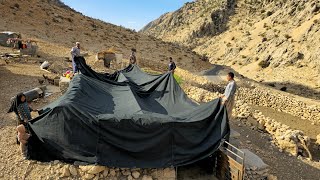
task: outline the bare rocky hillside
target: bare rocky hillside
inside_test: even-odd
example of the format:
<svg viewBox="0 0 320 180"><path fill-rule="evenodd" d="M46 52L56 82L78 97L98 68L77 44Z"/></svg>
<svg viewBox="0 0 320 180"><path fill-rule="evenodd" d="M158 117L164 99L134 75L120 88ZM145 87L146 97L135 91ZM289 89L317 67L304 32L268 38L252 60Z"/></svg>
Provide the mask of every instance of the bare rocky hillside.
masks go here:
<svg viewBox="0 0 320 180"><path fill-rule="evenodd" d="M142 33L156 37L168 42L174 42L191 48L196 52L209 57L211 63L223 64L228 65L234 68L242 74L248 77L278 88L286 87L288 91L292 91L299 95L309 94L309 98L320 99L319 89L320 85L319 77L320 71L319 49L320 39L320 2L317 0L302 1L288 0L240 0L236 1L232 0L215 1L203 0L198 0L194 2L185 4L182 8L172 13L165 14L158 19L148 24L142 31Z"/></svg>
<svg viewBox="0 0 320 180"><path fill-rule="evenodd" d="M210 63L201 61L199 56L187 49L176 46L171 43L165 43L155 38L137 33L132 30L110 24L93 18L87 17L65 5L58 0L33 0L29 1L5 0L0 0L0 31L11 31L20 32L23 38L31 38L39 41L40 50L44 54L59 57L69 56L69 50L74 44L77 41L81 42L83 49L93 54L98 51L105 50L112 47L123 53L128 58L131 48L136 48L138 52L137 57L142 61L148 61L167 62L170 55L178 60L178 66L191 70L195 70L195 68L207 67ZM197 62L197 66L193 65Z"/></svg>
<svg viewBox="0 0 320 180"><path fill-rule="evenodd" d="M290 92L289 85L277 84L288 81L300 85L295 87L305 94L314 94L316 85L315 81L318 76L313 65L318 54L317 47L318 12L317 6L300 4L293 1L276 5L272 0L264 3L255 2L206 0L189 3L176 12L167 14L157 21L151 23L140 33L84 16L57 0L32 0L28 1L8 0L0 0L0 31L16 31L22 33L22 37L37 40L40 52L38 57L6 57L6 54L16 51L6 47L0 47L0 147L0 179L111 179L158 179L158 169L131 169L94 166L82 166L78 163L68 164L59 161L43 162L23 160L16 142L16 118L14 114L7 114L10 98L21 92L40 86L43 75L60 77L61 72L50 71L57 66L64 69L72 64L64 58L70 55L70 49L76 40L81 42L82 50L88 53L86 60L92 67L96 52L114 47L127 58L132 47L138 50L137 58L140 66L149 72L165 71L167 67L167 60L170 55L175 59L178 67L174 73L182 79L181 86L188 96L199 103L206 102L218 97L224 88L221 84L217 84L216 80L222 81L226 73L233 69L217 65L213 66L193 51L209 56L212 63L231 65L246 76L259 80L269 81L269 85L278 87L286 86ZM240 132L239 141L234 141L235 145L253 151L270 166L270 173L275 175L280 179L316 179L320 177L319 150L317 142L320 127L319 102L275 90L262 84L253 82L246 78L240 78L242 74L236 73L239 87L234 117L230 121L231 128ZM213 179L212 175L208 176L204 169L196 166L178 168L178 179ZM35 100L30 105L35 109L41 108L62 96L60 89L45 82L49 96ZM38 64L46 60L52 64L48 72L41 70ZM297 55L298 60L291 64L285 63L293 55ZM176 174L171 170L166 168L162 172L170 176ZM246 172L254 175L256 167L246 168ZM93 66L94 70L106 69L98 62L98 66ZM312 161L307 150L303 144L307 144L313 156ZM282 55L276 55L280 49L285 50ZM292 8L291 15L285 14ZM268 54L272 57L264 59ZM190 25L185 25L186 19ZM282 62L276 67L276 62ZM179 46L178 43L188 47ZM159 37L169 42L164 42ZM310 85L309 89L304 85ZM34 112L33 117L38 116Z"/></svg>

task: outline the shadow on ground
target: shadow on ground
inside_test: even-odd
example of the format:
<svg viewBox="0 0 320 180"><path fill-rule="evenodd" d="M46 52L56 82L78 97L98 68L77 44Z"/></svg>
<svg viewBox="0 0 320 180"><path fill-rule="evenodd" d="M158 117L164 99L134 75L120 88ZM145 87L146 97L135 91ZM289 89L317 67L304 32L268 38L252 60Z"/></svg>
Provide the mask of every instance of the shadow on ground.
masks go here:
<svg viewBox="0 0 320 180"><path fill-rule="evenodd" d="M290 93L296 95L307 98L318 100L320 100L320 90L316 90L306 86L299 84L292 83L288 82L263 82L263 84L267 85L276 89Z"/></svg>
<svg viewBox="0 0 320 180"><path fill-rule="evenodd" d="M177 169L177 179L180 180L216 180L218 179L214 176L213 172L208 172L212 170L213 170L213 166L211 169L209 164L205 164L201 161L190 165L179 167Z"/></svg>

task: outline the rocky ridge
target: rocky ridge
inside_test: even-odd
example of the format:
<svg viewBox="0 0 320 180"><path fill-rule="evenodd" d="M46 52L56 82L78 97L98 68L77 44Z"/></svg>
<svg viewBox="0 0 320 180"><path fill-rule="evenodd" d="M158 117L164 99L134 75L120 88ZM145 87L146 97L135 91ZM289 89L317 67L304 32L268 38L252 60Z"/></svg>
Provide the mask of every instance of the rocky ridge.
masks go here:
<svg viewBox="0 0 320 180"><path fill-rule="evenodd" d="M200 0L188 4L173 13L169 13L156 20L144 28L141 32L161 39L168 42L173 42L185 46L190 47L196 52L209 57L211 63L223 64L228 65L247 77L263 82L284 83L288 85L288 91L292 90L305 89L299 94L303 96L308 93L308 88L312 89L308 97L316 99L320 98L319 90L320 84L319 78L320 70L320 66L318 58L320 50L317 44L320 44L320 33L319 29L320 15L320 2L317 0L306 1L282 0L278 1L272 0L245 0L233 1L229 0L219 1L210 1ZM202 12L207 8L209 12ZM204 24L212 24L209 26L204 26ZM218 26L211 26L215 23Z"/></svg>

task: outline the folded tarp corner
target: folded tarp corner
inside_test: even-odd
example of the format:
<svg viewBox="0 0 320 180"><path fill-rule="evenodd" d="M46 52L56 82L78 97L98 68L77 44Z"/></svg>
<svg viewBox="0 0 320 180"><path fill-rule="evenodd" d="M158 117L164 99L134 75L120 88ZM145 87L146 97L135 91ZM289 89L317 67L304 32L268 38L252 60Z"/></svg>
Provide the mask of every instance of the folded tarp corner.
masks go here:
<svg viewBox="0 0 320 180"><path fill-rule="evenodd" d="M67 162L78 161L115 167L127 167L154 168L186 165L210 156L220 145L229 133L229 126L226 111L218 99L199 105L190 100L177 83L171 73L159 75L150 75L143 72L136 66L131 66L114 74L103 74L95 72L86 64L84 59L80 57L76 61L82 73L75 76L66 93L54 102L43 108L46 112L34 119L29 124L32 135L28 145L29 155L31 159L46 161L58 159Z"/></svg>

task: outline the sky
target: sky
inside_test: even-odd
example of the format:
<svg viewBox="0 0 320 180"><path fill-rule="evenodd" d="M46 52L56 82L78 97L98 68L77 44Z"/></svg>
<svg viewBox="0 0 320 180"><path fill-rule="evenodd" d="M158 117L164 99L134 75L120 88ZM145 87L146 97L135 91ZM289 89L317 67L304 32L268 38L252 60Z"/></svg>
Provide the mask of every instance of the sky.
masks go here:
<svg viewBox="0 0 320 180"><path fill-rule="evenodd" d="M193 0L62 0L65 4L87 16L102 20L116 25L121 25L128 28L138 30L142 28L147 24L152 21L156 19L163 14L167 12L175 11L181 7L187 2L191 2Z"/></svg>

